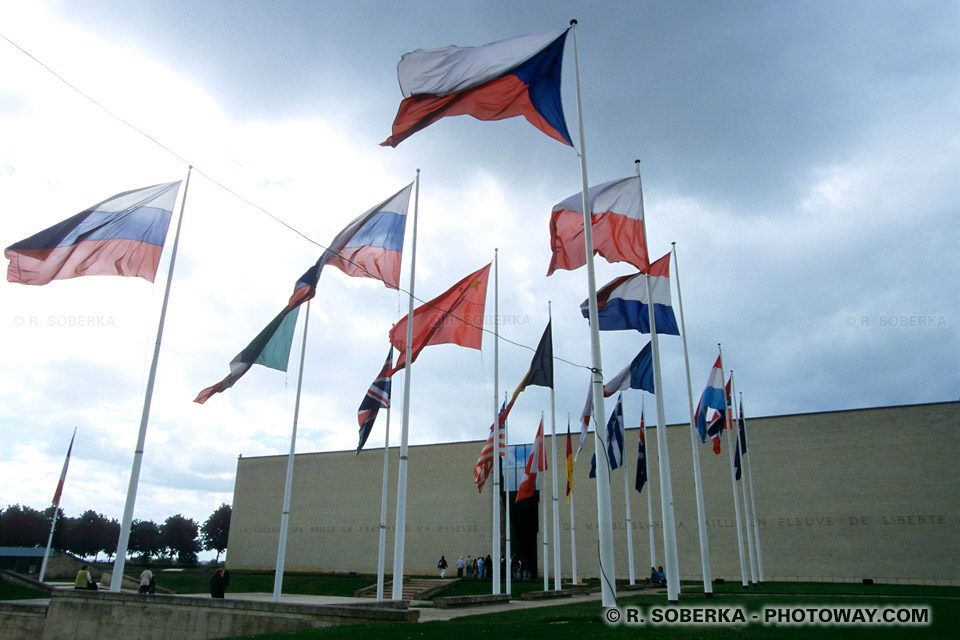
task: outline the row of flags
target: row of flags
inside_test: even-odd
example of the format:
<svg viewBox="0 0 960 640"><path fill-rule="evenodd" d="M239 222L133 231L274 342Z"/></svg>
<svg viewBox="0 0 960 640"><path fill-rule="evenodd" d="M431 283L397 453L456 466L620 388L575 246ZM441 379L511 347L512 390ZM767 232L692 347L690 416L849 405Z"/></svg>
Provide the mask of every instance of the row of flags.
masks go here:
<svg viewBox="0 0 960 640"><path fill-rule="evenodd" d="M508 39L481 46L418 50L405 54L398 65L398 78L403 96L390 136L381 145L394 147L409 136L447 116L468 115L484 121L522 116L545 134L572 147L560 99L561 63L568 29ZM642 191L639 176L597 184L554 205L549 222L551 253L548 276L558 269L572 270L587 264L583 207L589 206L594 252L610 262L625 262L637 268L640 273L619 277L598 291L598 330L632 329L650 333L648 310L652 304L658 334L680 335L669 299L669 254L650 265L645 239ZM180 182L174 182L122 193L6 249L9 281L35 285L86 275L124 275L154 280ZM316 263L299 278L285 307L230 364L230 372L223 380L201 391L194 402L201 403L233 386L254 364L286 370L299 307L313 298L323 267L331 264L350 276L374 278L397 290L411 184L351 222L335 237ZM380 408L389 407L391 375L405 367L408 323L412 322L411 362L428 345L449 343L479 350L483 328L466 320L482 316L490 265L486 265L398 322L389 333L390 344L401 352L394 366L391 352L358 409L359 436L358 453L366 441ZM520 393L530 384L553 388L551 327L549 323L526 376L496 419L502 424ZM630 388L654 391L650 345L604 387L604 396ZM696 411L696 427L703 442L709 432L706 415L709 408L727 417L722 368L719 358ZM607 426L610 470L624 463L622 395ZM537 472L545 470L542 419L520 488L532 494ZM473 472L480 491L492 465L494 428ZM582 417L581 448L593 411L590 395ZM567 454L568 500L572 485L572 443L568 429ZM643 428L637 458L645 458ZM638 463L637 490L645 483Z"/></svg>

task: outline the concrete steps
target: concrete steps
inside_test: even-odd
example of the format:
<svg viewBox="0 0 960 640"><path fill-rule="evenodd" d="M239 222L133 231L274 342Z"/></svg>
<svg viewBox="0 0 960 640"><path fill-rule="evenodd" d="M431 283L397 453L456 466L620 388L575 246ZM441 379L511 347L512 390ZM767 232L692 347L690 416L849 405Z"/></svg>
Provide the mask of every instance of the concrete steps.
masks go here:
<svg viewBox="0 0 960 640"><path fill-rule="evenodd" d="M460 578L448 579L427 579L405 578L403 582L402 600L425 600L452 587L460 582ZM375 584L355 592L355 597L375 598L377 588ZM389 598L392 594L393 585L391 581L384 584L384 595Z"/></svg>

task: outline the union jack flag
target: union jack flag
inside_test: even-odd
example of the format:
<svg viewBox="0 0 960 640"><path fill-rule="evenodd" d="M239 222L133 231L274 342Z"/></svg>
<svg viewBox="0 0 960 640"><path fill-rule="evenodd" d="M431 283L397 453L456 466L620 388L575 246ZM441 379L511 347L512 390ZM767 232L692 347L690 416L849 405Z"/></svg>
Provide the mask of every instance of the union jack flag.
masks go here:
<svg viewBox="0 0 960 640"><path fill-rule="evenodd" d="M380 408L390 408L392 358L393 348L391 344L385 363L378 376L370 386L358 410L359 436L359 442L356 453L357 456L368 438L371 432Z"/></svg>

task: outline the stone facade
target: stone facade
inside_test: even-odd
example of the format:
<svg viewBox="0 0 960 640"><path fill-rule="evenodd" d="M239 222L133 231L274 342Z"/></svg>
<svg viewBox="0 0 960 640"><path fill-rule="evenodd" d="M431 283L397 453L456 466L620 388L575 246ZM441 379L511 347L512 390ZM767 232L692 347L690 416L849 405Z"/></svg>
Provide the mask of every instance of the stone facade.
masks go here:
<svg viewBox="0 0 960 640"><path fill-rule="evenodd" d="M960 402L939 403L753 418L747 425L765 579L892 582L960 585ZM286 570L376 573L383 449L369 449L355 457L353 451L304 454L296 456L286 560ZM405 573L432 575L442 553L454 568L457 557L491 553L491 486L478 496L471 473L482 445L481 441L409 447ZM230 568L271 569L275 567L286 456L242 458L238 462L228 554ZM709 444L699 446L713 578L741 580L728 451L714 456ZM698 579L701 572L689 426L677 425L666 427L671 461L681 578ZM647 576L650 556L648 526L654 526L657 564L663 564L656 431L647 431L650 479L642 495L633 490L638 432L628 428L626 436L634 553L638 578ZM579 458L574 483L578 577L598 576L596 486L586 477L594 443L590 436ZM628 574L623 470L616 470L611 478L617 577ZM570 576L570 512L563 495L565 436L558 438L562 576ZM392 567L398 450L391 450L386 566ZM653 489L653 523L647 522L647 491ZM544 442L549 457L551 440Z"/></svg>

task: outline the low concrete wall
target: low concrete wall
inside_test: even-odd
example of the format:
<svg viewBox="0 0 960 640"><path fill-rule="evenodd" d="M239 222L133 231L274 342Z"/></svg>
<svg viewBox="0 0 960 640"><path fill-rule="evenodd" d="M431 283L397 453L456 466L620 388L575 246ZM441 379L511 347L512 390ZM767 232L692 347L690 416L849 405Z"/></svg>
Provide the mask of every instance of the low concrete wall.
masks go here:
<svg viewBox="0 0 960 640"><path fill-rule="evenodd" d="M416 622L420 616L417 611L355 606L282 604L225 599L217 600L205 597L145 596L134 594L101 592L57 591L51 597L42 639L49 640L78 637L102 640L127 640L132 637L141 640L201 640L338 625L387 622Z"/></svg>
<svg viewBox="0 0 960 640"><path fill-rule="evenodd" d="M45 602L28 602L6 601L0 603L0 637L4 640L40 640L43 635L47 606Z"/></svg>

